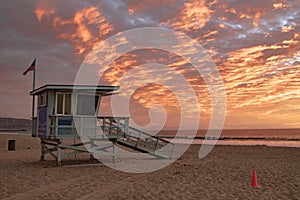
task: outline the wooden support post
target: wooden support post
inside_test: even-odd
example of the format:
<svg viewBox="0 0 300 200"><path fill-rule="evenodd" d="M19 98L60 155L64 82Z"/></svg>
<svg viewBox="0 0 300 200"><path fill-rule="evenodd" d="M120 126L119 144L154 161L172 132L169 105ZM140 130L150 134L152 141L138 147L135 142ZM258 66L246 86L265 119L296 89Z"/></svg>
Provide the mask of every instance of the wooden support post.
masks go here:
<svg viewBox="0 0 300 200"><path fill-rule="evenodd" d="M91 149L92 149L96 146L94 141L95 140L91 139ZM92 152L91 154L90 152L90 160L94 160L95 159Z"/></svg>
<svg viewBox="0 0 300 200"><path fill-rule="evenodd" d="M116 147L117 143L117 140L113 140L113 163L116 163L117 155L117 145Z"/></svg>
<svg viewBox="0 0 300 200"><path fill-rule="evenodd" d="M58 142L57 145L57 157L56 162L57 160L57 166L61 166L62 154L62 150L60 146L60 142Z"/></svg>
<svg viewBox="0 0 300 200"><path fill-rule="evenodd" d="M172 159L175 148L175 145L173 143L172 148L171 154L169 158Z"/></svg>
<svg viewBox="0 0 300 200"><path fill-rule="evenodd" d="M55 116L55 137L59 136L58 135L58 116Z"/></svg>
<svg viewBox="0 0 300 200"><path fill-rule="evenodd" d="M45 146L44 139L41 139L41 144L40 142L41 146L41 154L40 161L44 161L44 157L45 153L46 149L45 151Z"/></svg>

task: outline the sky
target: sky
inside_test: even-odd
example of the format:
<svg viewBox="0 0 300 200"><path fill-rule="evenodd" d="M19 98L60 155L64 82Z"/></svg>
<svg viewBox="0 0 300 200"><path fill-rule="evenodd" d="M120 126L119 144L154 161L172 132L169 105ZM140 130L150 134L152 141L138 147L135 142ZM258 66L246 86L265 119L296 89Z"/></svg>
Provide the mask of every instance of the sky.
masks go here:
<svg viewBox="0 0 300 200"><path fill-rule="evenodd" d="M226 115L224 129L252 128L300 128L300 0L255 0L251 1L241 0L156 0L150 1L128 0L93 0L89 1L71 0L12 0L0 2L0 117L31 118L31 101L29 93L32 87L32 72L26 76L22 75L36 57L37 86L48 84L72 84L81 65L95 48L110 37L135 28L158 27L170 29L187 35L203 47L214 63L222 79L226 95ZM126 53L110 63L101 80L102 84L114 85L122 83L121 87L130 90L130 86L149 78L151 82L136 89L130 99L129 111L132 118L138 125L145 125L150 122L149 109L157 104L162 105L167 113L165 127L170 129L177 128L182 116L178 99L171 89L155 82L161 76L167 80L175 74L162 67L159 73L152 72L150 67L143 71L141 65L159 63L182 75L196 95L197 105L191 103L189 97L192 93L185 91L187 118L200 117L199 128L207 128L211 119L212 107L210 94L203 78L186 59L173 53L157 49L144 49ZM125 82L120 81L130 70L134 70ZM109 106L108 99L102 107ZM99 66L98 74L105 66ZM105 46L112 51L114 47ZM190 128L188 122L184 128ZM185 90L183 85L179 91Z"/></svg>

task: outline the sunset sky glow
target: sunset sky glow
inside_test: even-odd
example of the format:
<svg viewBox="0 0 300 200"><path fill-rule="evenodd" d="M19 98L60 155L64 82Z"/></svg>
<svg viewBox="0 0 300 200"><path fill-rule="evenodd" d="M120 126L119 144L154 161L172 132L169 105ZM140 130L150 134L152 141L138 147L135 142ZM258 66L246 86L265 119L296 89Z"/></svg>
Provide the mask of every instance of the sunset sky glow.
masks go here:
<svg viewBox="0 0 300 200"><path fill-rule="evenodd" d="M150 1L128 0L94 0L90 1L72 0L38 0L12 0L0 2L0 78L1 83L0 94L0 117L30 118L31 104L29 93L32 82L31 75L22 76L23 71L27 68L34 58L37 58L37 86L48 84L73 84L78 68L91 51L107 38L124 31L136 28L149 27L161 27L181 32L194 39L206 50L218 69L224 84L226 95L226 113L225 128L300 128L300 0L255 0L251 1L217 0L156 0ZM211 114L211 99L205 82L187 60L177 55L157 49L149 49L130 52L120 57L110 64L101 80L102 84L115 85L130 70L136 70L135 74L127 79L133 82L141 82L144 77L150 77L151 70L137 70L141 64L158 63L168 66L186 79L196 94L200 111L200 128L207 128ZM167 112L168 118L166 128L177 128L180 119L179 106L176 96L166 87L155 83L155 77L152 84L145 85L134 92L130 105L131 116L137 124L144 125L149 122L148 110L155 104L161 104ZM186 102L192 118L195 107L189 104L188 94ZM166 79L174 72L162 71ZM106 47L113 52L114 47ZM124 84L123 88L131 88ZM118 45L125 43L124 39ZM108 102L104 102L104 108Z"/></svg>

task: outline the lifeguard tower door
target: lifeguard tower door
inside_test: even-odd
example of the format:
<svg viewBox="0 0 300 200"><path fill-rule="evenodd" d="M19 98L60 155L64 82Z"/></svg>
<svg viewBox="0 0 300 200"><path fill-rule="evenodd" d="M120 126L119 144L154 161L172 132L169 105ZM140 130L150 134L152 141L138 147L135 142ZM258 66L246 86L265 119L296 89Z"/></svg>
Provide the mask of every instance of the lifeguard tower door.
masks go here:
<svg viewBox="0 0 300 200"><path fill-rule="evenodd" d="M38 95L38 100L37 117L37 131L33 131L33 137L46 138L47 126L47 107L48 109L47 102L47 92L45 92L43 93Z"/></svg>

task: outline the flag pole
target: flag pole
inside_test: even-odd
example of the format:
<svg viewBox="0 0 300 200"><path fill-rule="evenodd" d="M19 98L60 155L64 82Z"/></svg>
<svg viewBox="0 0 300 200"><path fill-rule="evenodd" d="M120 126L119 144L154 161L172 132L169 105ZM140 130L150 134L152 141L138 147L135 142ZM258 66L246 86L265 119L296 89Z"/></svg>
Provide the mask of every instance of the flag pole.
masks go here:
<svg viewBox="0 0 300 200"><path fill-rule="evenodd" d="M33 77L33 91L35 89L35 85L36 71L36 66L34 68ZM35 66L36 64L36 59L34 59L34 60Z"/></svg>
<svg viewBox="0 0 300 200"><path fill-rule="evenodd" d="M31 116L32 120L32 136L36 137L34 136L36 136L35 123L34 119L35 111L34 112L35 106L35 95L33 95L32 98L32 118ZM35 90L35 86L36 72L36 66L35 66L33 71L33 83L32 90ZM34 59L34 65L37 65L36 64L36 59Z"/></svg>

